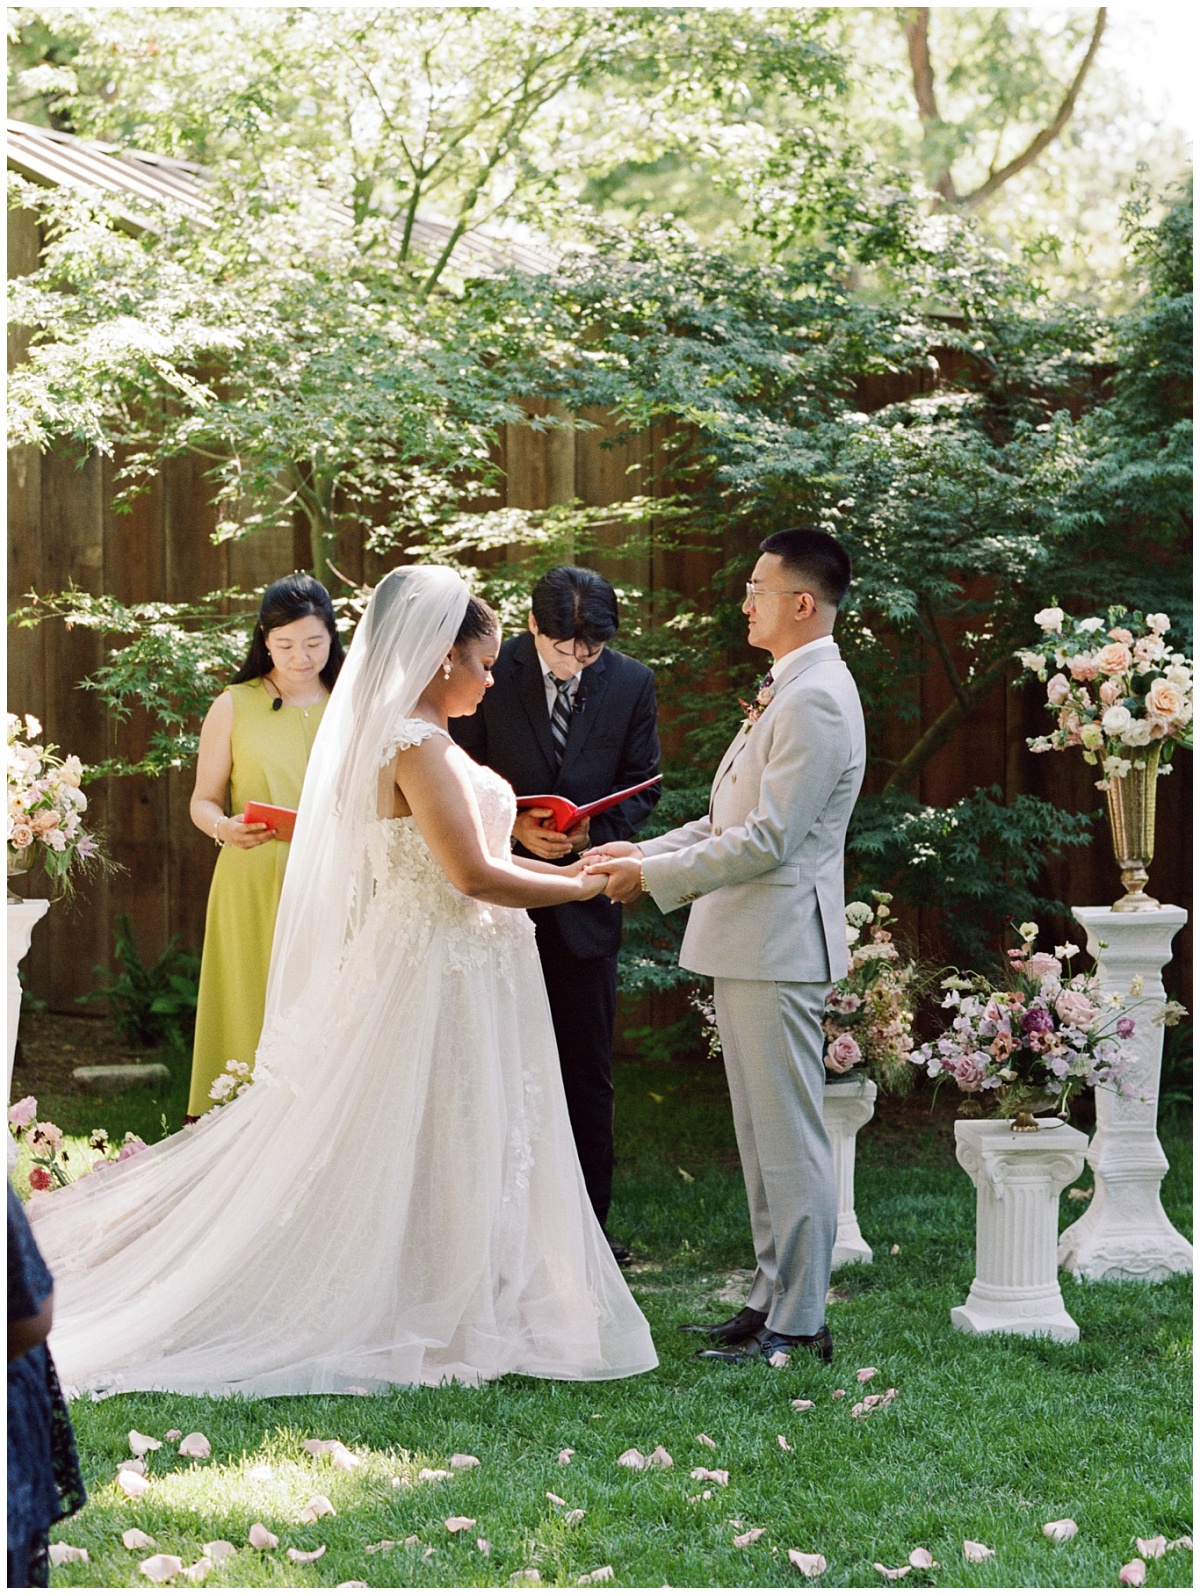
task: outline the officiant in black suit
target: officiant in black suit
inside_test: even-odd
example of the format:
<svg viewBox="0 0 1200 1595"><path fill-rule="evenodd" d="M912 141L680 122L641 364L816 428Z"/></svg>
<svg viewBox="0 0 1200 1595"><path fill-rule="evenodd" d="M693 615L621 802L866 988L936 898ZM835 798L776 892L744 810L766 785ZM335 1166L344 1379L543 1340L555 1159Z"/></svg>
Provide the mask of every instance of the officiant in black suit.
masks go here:
<svg viewBox="0 0 1200 1595"><path fill-rule="evenodd" d="M504 642L492 671L494 682L474 716L450 721L454 737L474 759L501 774L520 795L560 794L580 806L656 776L660 758L653 673L648 667L606 646L618 630L617 599L612 585L595 571L564 565L544 574L533 589L527 630ZM612 1190L613 1146L612 1054L622 910L602 895L590 901L531 911L555 1030L571 1124L589 1196L602 1227L606 1224ZM519 854L569 865L588 846L636 837L658 799L660 788L652 787L566 834L540 826L549 809L520 811L513 830L513 849ZM618 1261L628 1260L628 1249L609 1238Z"/></svg>

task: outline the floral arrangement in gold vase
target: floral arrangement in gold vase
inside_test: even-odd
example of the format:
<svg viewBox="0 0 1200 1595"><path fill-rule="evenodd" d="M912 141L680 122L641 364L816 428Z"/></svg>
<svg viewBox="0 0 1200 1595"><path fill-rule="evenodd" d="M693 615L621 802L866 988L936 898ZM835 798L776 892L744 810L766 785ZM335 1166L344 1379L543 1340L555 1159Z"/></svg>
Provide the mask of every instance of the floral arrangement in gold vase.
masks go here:
<svg viewBox="0 0 1200 1595"><path fill-rule="evenodd" d="M1056 729L1047 735L1028 739L1030 749L1037 753L1078 746L1085 761L1101 770L1097 786L1106 796L1114 852L1126 891L1112 906L1118 912L1136 912L1160 906L1146 891L1154 848L1156 781L1171 770L1170 759L1176 745L1192 747L1193 663L1184 653L1171 650L1165 640L1171 624L1166 613L1141 614L1113 605L1104 617L1072 618L1053 605L1034 616L1044 635L1039 651L1020 651L1019 661L1047 687L1047 707L1057 720Z"/></svg>
<svg viewBox="0 0 1200 1595"><path fill-rule="evenodd" d="M81 787L88 771L76 756L59 757L53 745L36 742L43 728L33 715L7 714L6 777L7 801L7 877L23 873L39 860L61 896L72 893L72 872L90 865L112 868L103 857L97 836L85 827L82 819L89 802Z"/></svg>

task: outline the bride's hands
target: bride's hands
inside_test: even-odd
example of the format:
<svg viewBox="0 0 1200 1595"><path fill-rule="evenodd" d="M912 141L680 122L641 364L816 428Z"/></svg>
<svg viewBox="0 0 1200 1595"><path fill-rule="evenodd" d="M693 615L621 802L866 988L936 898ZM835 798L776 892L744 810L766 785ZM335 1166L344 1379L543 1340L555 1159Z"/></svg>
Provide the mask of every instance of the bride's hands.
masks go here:
<svg viewBox="0 0 1200 1595"><path fill-rule="evenodd" d="M608 874L596 872L584 872L582 864L572 868L572 873L577 873L580 885L580 901L587 901L603 893L608 884Z"/></svg>

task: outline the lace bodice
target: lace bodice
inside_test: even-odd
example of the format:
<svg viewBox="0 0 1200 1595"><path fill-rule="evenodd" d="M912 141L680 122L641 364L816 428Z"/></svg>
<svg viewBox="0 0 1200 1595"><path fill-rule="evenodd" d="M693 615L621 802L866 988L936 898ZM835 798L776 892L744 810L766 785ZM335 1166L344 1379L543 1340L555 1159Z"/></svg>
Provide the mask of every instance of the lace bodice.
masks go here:
<svg viewBox="0 0 1200 1595"><path fill-rule="evenodd" d="M483 910L486 905L474 904L456 891L428 847L411 815L381 820L373 857L379 889L386 890L406 885L418 887L423 894L454 898L460 904ZM468 760L470 778L476 795L489 853L498 858L507 856L512 826L516 813L516 799L511 785L489 768ZM425 720L407 719L400 723L389 748L390 755L444 733Z"/></svg>

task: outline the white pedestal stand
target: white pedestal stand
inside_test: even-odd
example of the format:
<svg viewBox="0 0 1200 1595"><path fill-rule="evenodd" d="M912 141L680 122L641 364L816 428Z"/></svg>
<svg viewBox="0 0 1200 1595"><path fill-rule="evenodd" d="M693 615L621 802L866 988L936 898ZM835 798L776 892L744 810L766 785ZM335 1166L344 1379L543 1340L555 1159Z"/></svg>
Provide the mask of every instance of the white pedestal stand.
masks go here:
<svg viewBox="0 0 1200 1595"><path fill-rule="evenodd" d="M1156 1281L1193 1270L1193 1246L1172 1226L1161 1204L1160 1185L1169 1165L1155 1132L1164 1031L1151 1020L1166 998L1160 972L1169 959L1172 940L1188 918L1185 909L1166 904L1155 910L1121 914L1104 907L1076 907L1073 914L1087 932L1087 949L1096 959L1103 990L1124 995L1137 1028L1129 1044L1138 1062L1126 1077L1124 1095L1111 1090L1096 1090L1097 1128L1086 1157L1094 1172L1094 1196L1085 1213L1060 1236L1058 1262L1077 1277L1095 1281ZM1130 997L1130 986L1139 975L1144 983L1141 999Z"/></svg>
<svg viewBox="0 0 1200 1595"><path fill-rule="evenodd" d="M837 1232L832 1257L833 1269L851 1262L872 1262L873 1251L863 1238L855 1212L855 1169L857 1132L873 1117L878 1088L875 1082L864 1076L853 1080L827 1080L824 1091L824 1120L832 1145L838 1208Z"/></svg>
<svg viewBox="0 0 1200 1595"><path fill-rule="evenodd" d="M33 928L50 907L49 901L44 899L26 899L7 902L8 1003L8 1055L6 1104L10 1101L13 1069L21 1005L21 990L18 969L21 961L29 949Z"/></svg>
<svg viewBox="0 0 1200 1595"><path fill-rule="evenodd" d="M966 1304L950 1311L954 1326L972 1333L1003 1332L1043 1336L1069 1343L1079 1339L1079 1328L1066 1311L1055 1267L1059 1192L1082 1170L1087 1138L1055 1119L1044 1119L1038 1131L1015 1132L1006 1121L959 1120L955 1126L956 1156L977 1187L976 1272Z"/></svg>

